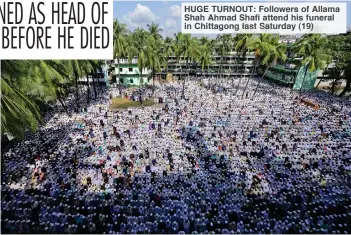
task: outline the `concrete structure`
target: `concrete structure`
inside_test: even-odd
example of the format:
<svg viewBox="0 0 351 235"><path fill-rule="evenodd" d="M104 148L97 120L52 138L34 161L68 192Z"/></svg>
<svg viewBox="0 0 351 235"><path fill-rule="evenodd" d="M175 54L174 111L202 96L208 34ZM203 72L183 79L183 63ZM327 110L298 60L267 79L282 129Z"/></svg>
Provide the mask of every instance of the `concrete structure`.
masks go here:
<svg viewBox="0 0 351 235"><path fill-rule="evenodd" d="M102 69L100 70L98 69L93 73L85 77L77 79L80 84L85 84L89 82L89 84L94 82L99 84L103 84L104 85L109 86L108 71L109 66L106 62L102 67Z"/></svg>
<svg viewBox="0 0 351 235"><path fill-rule="evenodd" d="M290 65L283 66L285 65L277 65L269 68L267 72L266 73L264 78L281 84L290 85L294 84L295 81L299 70L294 66L289 64ZM265 72L262 70L260 70L260 74L262 74Z"/></svg>
<svg viewBox="0 0 351 235"><path fill-rule="evenodd" d="M288 44L296 42L298 39L296 35L280 35L280 40L278 41L282 43L286 43Z"/></svg>
<svg viewBox="0 0 351 235"><path fill-rule="evenodd" d="M254 55L252 52L248 52L245 58L235 52L233 52L223 57L214 54L212 63L206 68L202 71L201 65L190 61L189 64L189 74L193 76L201 76L206 77L217 76L236 77L242 76L247 78L251 74L253 69ZM157 74L165 77L166 72L172 73L175 78L179 78L187 73L186 58L181 56L178 62L175 56L170 56L168 62L168 69L163 68L161 72Z"/></svg>
<svg viewBox="0 0 351 235"><path fill-rule="evenodd" d="M135 86L144 85L149 83L151 79L151 71L147 69L143 69L142 73L142 77L141 75L137 64L137 58L133 58L131 62L128 61L128 59L119 59L119 64L116 58L110 65L112 68L112 77L114 77L113 81L114 81L118 84L122 84L128 86Z"/></svg>
<svg viewBox="0 0 351 235"><path fill-rule="evenodd" d="M244 60L241 55L233 52L222 58L218 55L214 55L212 64L210 65L203 71L200 64L189 62L189 74L193 76L202 76L206 77L223 75L229 77L237 77L241 76L246 77L250 76L253 69L254 54L248 51ZM147 69L143 69L142 76L142 80L140 80L140 73L137 64L137 58L133 58L130 64L127 59L119 59L119 65L117 59L111 61L107 61L106 64L110 67L109 72L109 76L113 83L118 83L129 86L130 85L134 85L138 86L141 84L152 83L151 75L151 71ZM187 73L186 58L182 56L178 62L175 56L170 56L168 60L168 68L162 68L161 72L156 74L157 77L161 77L165 79L167 72L173 74L174 78L179 78Z"/></svg>
<svg viewBox="0 0 351 235"><path fill-rule="evenodd" d="M311 72L304 66L298 67L294 64L286 64L284 65L278 65L270 67L266 73L264 78L270 80L274 81L274 82L290 86L293 86L293 89L300 89L301 87L305 90L313 89L319 72L318 70ZM260 73L263 74L263 70L260 70Z"/></svg>

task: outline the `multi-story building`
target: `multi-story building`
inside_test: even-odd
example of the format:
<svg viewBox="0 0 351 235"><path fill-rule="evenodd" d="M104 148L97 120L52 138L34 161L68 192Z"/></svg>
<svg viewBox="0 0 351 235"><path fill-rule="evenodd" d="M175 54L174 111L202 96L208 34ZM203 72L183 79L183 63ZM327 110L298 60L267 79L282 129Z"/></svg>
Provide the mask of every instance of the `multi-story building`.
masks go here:
<svg viewBox="0 0 351 235"><path fill-rule="evenodd" d="M247 77L251 76L254 68L254 63L255 57L253 52L249 52L248 51L244 59L240 54L233 52L223 57L214 54L212 63L202 70L201 65L189 60L187 66L186 57L181 57L177 60L176 56L170 56L168 60L168 64L167 68L162 68L161 72L157 73L156 76L165 78L167 73L171 73L174 78L181 78L188 73L192 76L205 77L214 77L223 76L228 78ZM147 84L151 82L151 71L147 69L143 69L142 80L140 80L140 73L137 64L137 58L135 58L130 62L126 59L120 59L118 64L116 59L110 62L109 63L112 69L110 69L114 82L128 86L133 85L138 86L142 84ZM272 66L265 75L265 78L273 81L279 83L292 86L297 90L301 87L303 78L305 75L305 67L303 66L298 68L292 62L287 64ZM314 83L317 77L318 71L312 73L307 71L304 83L304 89L309 89L313 88ZM262 74L264 73L259 67L253 75Z"/></svg>
<svg viewBox="0 0 351 235"><path fill-rule="evenodd" d="M142 74L140 74L140 70L139 70L137 62L137 58L133 58L131 62L128 61L128 59L119 59L119 64L116 58L115 60L109 62L110 66L110 77L112 78L112 82L117 82L115 83L120 84L128 86L138 86L140 85L149 83L151 78L150 77L151 72L150 70L145 68L142 70Z"/></svg>
<svg viewBox="0 0 351 235"><path fill-rule="evenodd" d="M319 70L312 72L307 69L306 71L306 66L302 66L298 67L294 64L288 64L282 65L277 65L270 67L266 73L264 78L280 84L291 86L295 89L300 89L302 85L304 90L314 89L313 88L318 75ZM260 74L264 73L261 69Z"/></svg>
<svg viewBox="0 0 351 235"><path fill-rule="evenodd" d="M189 61L189 74L193 76L202 76L207 77L224 75L230 77L238 77L240 76L247 77L252 73L254 65L254 55L252 52L248 52L245 58L235 52L233 52L221 58L219 55L214 55L212 63L209 65L202 71L201 65L193 62L194 61ZM144 77L140 83L140 73L137 64L137 58L133 58L131 63L126 59L120 59L118 64L116 59L112 61L108 61L107 63L110 67L109 71L109 75L113 82L119 83L125 85L137 85L149 83L151 82L151 71L147 69L143 69L142 77ZM161 72L157 73L156 76L164 78L166 77L166 73L171 73L176 78L180 78L187 73L187 65L185 57L180 57L178 61L175 56L170 56L168 60L168 64L167 68L162 67Z"/></svg>
<svg viewBox="0 0 351 235"><path fill-rule="evenodd" d="M84 77L78 79L78 81L80 84L95 83L102 84L108 86L109 86L109 78L108 74L109 64L106 60L105 62L102 66L101 69L97 69L97 70L91 73Z"/></svg>
<svg viewBox="0 0 351 235"><path fill-rule="evenodd" d="M230 53L230 54L223 57L216 55L213 56L212 63L202 70L201 64L189 62L189 67L190 69L189 74L195 76L201 76L205 77L218 76L222 75L230 77L240 77L238 76L248 77L252 72L254 65L254 54L249 52L247 53L245 58L235 52ZM168 63L168 69L163 69L160 74L164 74L167 72L171 73L177 78L187 73L187 66L185 57L180 57L178 62L175 56L170 56Z"/></svg>
<svg viewBox="0 0 351 235"><path fill-rule="evenodd" d="M297 37L296 35L280 35L280 39L279 42L284 43L290 44L296 42L298 38Z"/></svg>

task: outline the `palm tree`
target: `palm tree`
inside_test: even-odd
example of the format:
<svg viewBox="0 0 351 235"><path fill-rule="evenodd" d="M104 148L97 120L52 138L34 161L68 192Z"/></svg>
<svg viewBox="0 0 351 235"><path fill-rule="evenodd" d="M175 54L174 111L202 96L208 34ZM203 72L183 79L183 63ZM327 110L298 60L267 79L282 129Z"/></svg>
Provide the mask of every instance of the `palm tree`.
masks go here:
<svg viewBox="0 0 351 235"><path fill-rule="evenodd" d="M327 66L327 62L330 61L330 55L327 54L326 47L328 41L328 37L323 37L319 34L309 34L303 36L293 47L297 54L298 55L303 57L301 64L305 66L305 70L303 80L299 92L301 94L306 79L307 71L313 72L317 70L323 69Z"/></svg>
<svg viewBox="0 0 351 235"><path fill-rule="evenodd" d="M1 99L1 133L4 134L8 133L18 138L23 139L25 130L35 131L38 127L39 123L41 122L41 118L38 106L36 104L17 89L9 85L7 79L1 79L1 90L2 94Z"/></svg>
<svg viewBox="0 0 351 235"><path fill-rule="evenodd" d="M213 56L209 43L210 42L206 42L202 41L201 45L199 47L199 51L198 62L199 62L201 66L202 76L203 76L204 69L208 67L212 62ZM205 44L202 44L203 43Z"/></svg>
<svg viewBox="0 0 351 235"><path fill-rule="evenodd" d="M339 95L340 96L344 96L346 92L350 91L351 85L351 78L350 74L351 62L351 33L349 32L345 35L334 35L328 36L328 44L327 46L328 52L332 57L335 65L339 70L343 70L343 77L346 81L346 85L343 90ZM328 68L324 71L323 76L331 72L333 72L329 70L332 69L327 67Z"/></svg>
<svg viewBox="0 0 351 235"><path fill-rule="evenodd" d="M102 64L103 62L99 60L89 60L89 62L92 68L92 72L89 74L92 76L92 80L94 95L95 99L97 99L97 94L95 80L95 75L97 70L103 71L102 70ZM90 85L89 79L88 77L87 84L88 87L87 92L88 90L87 102L88 106L90 103L90 89L89 85Z"/></svg>
<svg viewBox="0 0 351 235"><path fill-rule="evenodd" d="M280 43L279 40L279 36L274 36L268 38L271 40L267 40L267 50L262 51L260 58L261 58L260 62L261 65L266 66L265 72L264 73L262 77L257 84L253 96L254 98L259 87L267 72L271 66L277 63L277 61L285 61L287 58L286 54L287 46L285 43Z"/></svg>
<svg viewBox="0 0 351 235"><path fill-rule="evenodd" d="M236 75L238 71L238 51L235 50L237 42L237 37L233 37L232 40L232 46L231 51L235 51L236 52L234 61L235 67L235 74L232 79L232 87L234 87L234 82ZM230 72L232 71L233 67L233 65L231 65L230 68Z"/></svg>
<svg viewBox="0 0 351 235"><path fill-rule="evenodd" d="M160 39L156 39L151 35L147 38L147 42L146 57L147 67L151 69L152 73L153 86L155 86L155 77L156 73L161 71L161 66L163 58L162 53L161 41ZM153 91L154 93L154 88Z"/></svg>
<svg viewBox="0 0 351 235"><path fill-rule="evenodd" d="M143 69L147 68L147 40L148 34L144 29L138 28L137 28L129 38L128 36L128 45L129 45L127 49L128 53L128 59L130 63L135 56L138 58L138 65L140 82L140 86L144 85L143 84Z"/></svg>
<svg viewBox="0 0 351 235"><path fill-rule="evenodd" d="M323 71L322 73L322 77L317 84L315 88L317 89L322 81L324 81L325 74L326 76L329 72L329 67L328 69L329 63L328 63L326 67Z"/></svg>
<svg viewBox="0 0 351 235"><path fill-rule="evenodd" d="M2 134L8 133L17 138L22 139L26 131L35 131L42 120L37 102L45 104L56 101L57 95L57 88L55 80L61 83L64 83L64 77L70 73L69 67L65 66L65 61L51 61L33 60L27 61L3 60L1 63L1 131Z"/></svg>
<svg viewBox="0 0 351 235"><path fill-rule="evenodd" d="M103 64L106 63L100 60L96 63L98 64L93 64L93 67L95 71L98 69L102 71ZM97 77L93 76L93 87L94 89L95 101L97 98L96 83L95 78Z"/></svg>
<svg viewBox="0 0 351 235"><path fill-rule="evenodd" d="M196 38L192 38L190 34L183 34L182 41L181 43L183 55L186 59L186 72L184 77L183 80L182 97L185 98L185 84L186 80L189 76L190 70L190 66L191 62L196 61L199 55L199 49L198 51L199 44L197 39Z"/></svg>
<svg viewBox="0 0 351 235"><path fill-rule="evenodd" d="M113 44L114 56L115 56L117 60L118 72L118 84L120 84L120 66L119 62L120 58L122 58L126 56L126 38L128 34L128 32L126 28L126 25L121 23L116 19L113 23ZM120 89L120 93L121 95L121 91Z"/></svg>
<svg viewBox="0 0 351 235"><path fill-rule="evenodd" d="M34 101L24 94L22 84L18 82L19 78L26 76L29 72L28 71L40 65L41 61L26 61L6 60L2 60L1 63L1 134L10 134L18 138L23 139L25 130L35 131L42 120L40 115L39 108ZM36 74L39 75L33 78L35 79L40 78L35 82L41 83L40 79L44 74ZM27 78L28 81L32 80Z"/></svg>
<svg viewBox="0 0 351 235"><path fill-rule="evenodd" d="M249 77L245 85L245 87L243 91L241 99L243 98L246 91L248 85L252 76L254 76L254 75L256 71L256 67L260 60L261 56L271 49L270 47L271 39L271 34L260 34L260 36L258 37L252 38L252 39L249 43L249 48L254 51L255 58L254 61L253 68Z"/></svg>
<svg viewBox="0 0 351 235"><path fill-rule="evenodd" d="M332 68L328 71L329 76L332 80L332 85L330 90L331 94L333 94L335 93L335 89L337 82L343 78L342 75L343 71L344 72L342 68L340 68L337 66Z"/></svg>
<svg viewBox="0 0 351 235"><path fill-rule="evenodd" d="M237 34L235 40L237 42L235 48L236 51L241 53L243 61L242 64L242 69L241 73L244 73L245 64L245 60L248 48L249 48L250 42L252 38L252 34ZM242 75L241 75L239 80L235 94L236 95L238 91L239 87L241 83Z"/></svg>
<svg viewBox="0 0 351 235"><path fill-rule="evenodd" d="M64 82L61 81L55 78L52 80L56 87L56 90L57 98L65 112L66 112L68 116L71 116L70 112L68 110L67 105L66 105L63 97L67 94L67 90L68 86L66 85L69 85L68 80Z"/></svg>
<svg viewBox="0 0 351 235"><path fill-rule="evenodd" d="M222 79L223 67L223 58L231 52L232 48L232 38L231 34L222 34L217 36L217 49L216 47L217 54L221 56L220 61L220 79Z"/></svg>
<svg viewBox="0 0 351 235"><path fill-rule="evenodd" d="M331 73L331 72L335 73L337 71L332 71L333 67L329 68L329 66L332 61L331 59L333 59L335 66L340 68L341 69L345 66L345 62L344 64L345 58L347 61L347 56L343 53L346 48L346 38L342 35L332 35L328 37L328 41L326 47L327 52L331 57L330 56L330 61L327 61L327 65L325 69L323 70L322 75L322 80L321 78L315 88L317 89L322 81L324 81L325 74L326 75Z"/></svg>
<svg viewBox="0 0 351 235"><path fill-rule="evenodd" d="M175 38L173 42L173 48L174 54L176 58L177 64L180 64L180 60L182 56L183 51L182 50L182 46L181 41L183 37L183 34L180 32L179 32L173 36L175 36ZM178 80L180 77L179 75ZM181 71L182 73L182 68Z"/></svg>
<svg viewBox="0 0 351 235"><path fill-rule="evenodd" d="M57 74L51 78L52 82L54 85L56 96L62 107L64 109L68 116L71 116L65 103L64 96L68 93L67 91L69 87L73 84L72 80L71 80L73 72L73 69L71 65L71 61L67 60L53 61L47 60L44 62L58 73L59 74Z"/></svg>
<svg viewBox="0 0 351 235"><path fill-rule="evenodd" d="M202 64L201 60L208 60L201 57L203 56L203 55L205 51L205 47L203 46L206 46L208 51L211 55L212 56L212 41L207 37L202 36L199 40L199 56L198 60L200 64ZM206 64L208 73L210 72L209 67L210 63L204 63ZM204 72L202 69L202 75L204 78L203 72ZM212 59L214 58L210 58Z"/></svg>
<svg viewBox="0 0 351 235"><path fill-rule="evenodd" d="M80 112L80 104L79 89L78 82L79 78L82 78L86 76L92 72L93 68L93 67L90 61L88 60L69 60L69 65L72 69L73 73L73 77L75 82L75 86L76 106L76 112ZM90 92L89 90L88 97L90 96Z"/></svg>
<svg viewBox="0 0 351 235"><path fill-rule="evenodd" d="M189 53L190 57L190 62L196 62L199 56L199 40L196 38L191 38ZM187 74L187 76L189 76L190 70L190 63L188 63Z"/></svg>
<svg viewBox="0 0 351 235"><path fill-rule="evenodd" d="M193 46L194 42L192 39L190 34L182 34L180 48L181 46L181 55L183 55L186 59L186 76L183 77L183 83L182 94L182 98L185 98L185 83L186 77L188 74L188 69L189 59L191 58L193 49L191 47Z"/></svg>
<svg viewBox="0 0 351 235"><path fill-rule="evenodd" d="M174 48L173 41L171 37L166 37L164 41L163 42L163 48L162 46L163 54L162 52L163 58L163 67L165 68L166 76L167 78L168 70L168 58L173 55ZM173 78L172 81L173 83Z"/></svg>
<svg viewBox="0 0 351 235"><path fill-rule="evenodd" d="M345 68L344 73L344 77L346 81L346 86L345 86L343 91L338 95L340 96L344 96L347 92L351 90L351 60Z"/></svg>
<svg viewBox="0 0 351 235"><path fill-rule="evenodd" d="M10 76L10 80L14 87L18 88L25 95L32 99L36 102L42 102L46 103L49 102L56 101L56 86L54 82L54 79L61 83L65 83L65 78L67 78L72 72L71 68L66 65L66 61L47 61L40 60L28 62L31 66L25 71L22 71L22 74L15 78Z"/></svg>
<svg viewBox="0 0 351 235"><path fill-rule="evenodd" d="M155 40L162 39L161 32L163 31L160 27L159 29L159 24L155 24L153 21L151 24L147 24L147 25L149 32L151 35Z"/></svg>
<svg viewBox="0 0 351 235"><path fill-rule="evenodd" d="M211 39L210 41L209 39L208 45L209 49L211 52L212 56L214 55L216 47L216 41L215 39ZM208 71L212 72L211 73L210 80L209 78L210 85L212 81L211 82L211 78L213 78L212 68L211 71L209 65L208 67Z"/></svg>
<svg viewBox="0 0 351 235"><path fill-rule="evenodd" d="M209 44L210 40L208 37L206 37L202 36L199 40L200 45L204 45Z"/></svg>
<svg viewBox="0 0 351 235"><path fill-rule="evenodd" d="M42 120L40 113L39 105L47 106L50 102L54 102L58 99L65 111L70 115L63 99L66 92L66 87L71 84L73 78L76 84L76 95L78 91L77 85L78 79L83 77L92 71L93 66L98 61L93 61L83 60L79 61L75 60L49 60L45 61L41 60L19 61L11 60L1 61L1 89L2 93L1 100L1 134L9 133L19 139L23 138L26 131L35 131ZM79 106L79 96L76 101Z"/></svg>

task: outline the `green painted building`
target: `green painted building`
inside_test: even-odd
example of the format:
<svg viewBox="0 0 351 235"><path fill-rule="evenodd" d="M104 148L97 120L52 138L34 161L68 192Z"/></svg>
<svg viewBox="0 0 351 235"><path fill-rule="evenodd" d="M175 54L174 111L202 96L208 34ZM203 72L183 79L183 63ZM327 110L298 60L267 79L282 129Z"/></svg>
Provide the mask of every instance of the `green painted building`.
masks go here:
<svg viewBox="0 0 351 235"><path fill-rule="evenodd" d="M293 85L297 76L299 70L291 66L277 65L269 68L265 75L264 79L270 80L277 83L287 85ZM261 70L261 74L263 74L265 70Z"/></svg>
<svg viewBox="0 0 351 235"><path fill-rule="evenodd" d="M277 65L272 67L268 69L264 78L280 84L291 86L296 90L299 90L303 84L303 90L309 90L314 88L314 85L316 80L318 76L318 70L313 72L309 72L308 68L306 72L306 66L302 66L298 68L297 68L292 64L289 64L285 65ZM261 70L261 73L265 72ZM305 76L305 80L304 82L304 78Z"/></svg>
<svg viewBox="0 0 351 235"><path fill-rule="evenodd" d="M151 79L150 73L151 75L151 71L147 69L143 69L141 77L140 72L137 63L137 59L133 59L130 63L127 59L120 59L118 64L117 62L117 58L111 65L115 68L112 72L112 77L114 77L117 84L122 84L126 86L138 86L142 85L149 84L149 83Z"/></svg>

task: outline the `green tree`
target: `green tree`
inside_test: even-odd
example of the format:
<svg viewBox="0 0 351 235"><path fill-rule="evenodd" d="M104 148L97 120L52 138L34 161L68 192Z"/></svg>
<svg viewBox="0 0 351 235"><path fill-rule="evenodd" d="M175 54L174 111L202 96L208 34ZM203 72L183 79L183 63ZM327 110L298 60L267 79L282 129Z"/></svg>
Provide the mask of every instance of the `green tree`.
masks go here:
<svg viewBox="0 0 351 235"><path fill-rule="evenodd" d="M222 79L223 69L223 60L225 56L230 55L228 54L232 51L233 45L233 40L231 34L222 34L217 36L217 45L216 50L218 55L220 55L220 79Z"/></svg>
<svg viewBox="0 0 351 235"><path fill-rule="evenodd" d="M31 60L17 61L19 60L1 60L1 89L2 93L1 98L1 134L8 133L17 138L22 139L26 131L35 131L42 120L37 103L46 105L47 103L56 101L57 93L57 86L55 80L59 83L64 83L64 78L70 74L70 67L66 66L65 61L53 61Z"/></svg>
<svg viewBox="0 0 351 235"><path fill-rule="evenodd" d="M163 42L162 51L163 51L162 56L163 54L163 67L165 68L166 76L167 78L168 70L168 58L173 55L174 51L174 47L172 38L167 36ZM173 79L172 80L173 82Z"/></svg>
<svg viewBox="0 0 351 235"><path fill-rule="evenodd" d="M255 97L257 91L260 86L261 83L270 67L274 65L279 61L285 61L287 58L286 54L287 46L285 43L280 43L279 40L279 36L273 36L268 38L271 39L267 41L266 50L262 51L260 57L261 58L260 63L262 66L266 66L266 68L263 74L261 80L260 78L258 82L254 92L253 97Z"/></svg>
<svg viewBox="0 0 351 235"><path fill-rule="evenodd" d="M212 54L213 55L214 55L216 47L216 40L214 39L210 39L208 45L209 48ZM210 81L209 79L211 85L214 79L213 75L213 71L215 71L214 68L210 69L209 65L208 67L208 71L211 72Z"/></svg>
<svg viewBox="0 0 351 235"><path fill-rule="evenodd" d="M176 33L178 34L174 34L173 49L174 54L176 58L177 64L180 64L180 60L182 56L183 53L181 41L182 41L183 35L181 32ZM182 66L181 68L181 73L182 71ZM179 75L178 80L180 77Z"/></svg>
<svg viewBox="0 0 351 235"><path fill-rule="evenodd" d="M343 78L342 75L343 71L344 73L344 69L337 66L334 67L330 69L326 72L329 76L328 76L331 80L332 78L332 85L330 90L331 94L334 94L335 92L336 84Z"/></svg>
<svg viewBox="0 0 351 235"><path fill-rule="evenodd" d="M80 112L81 107L80 106L80 100L79 91L78 80L86 76L92 72L93 68L91 61L87 60L70 60L67 62L69 62L68 66L70 66L72 68L74 81L75 81L75 86L76 106L76 112ZM89 98L90 96L90 90L88 96Z"/></svg>
<svg viewBox="0 0 351 235"><path fill-rule="evenodd" d="M183 98L185 98L185 88L186 76L188 76L188 71L189 59L192 57L194 49L190 47L194 46L194 40L192 40L192 38L190 34L181 34L180 41L180 47L181 55L186 58L186 72L184 77L183 78L182 99Z"/></svg>
<svg viewBox="0 0 351 235"><path fill-rule="evenodd" d="M261 58L265 53L269 53L270 50L272 45L271 44L272 38L271 34L261 34L257 37L252 38L249 42L249 46L250 50L254 51L255 59L254 58L253 68L249 77L246 82L245 87L242 94L241 99L243 98L250 80L254 75L256 71L257 64L259 64Z"/></svg>
<svg viewBox="0 0 351 235"><path fill-rule="evenodd" d="M101 60L89 60L90 63L92 68L92 72L89 74L87 75L91 75L92 79L93 88L94 94L94 98L96 101L97 97L97 93L96 86L95 75L97 70L98 70L102 71L103 63ZM89 79L87 84L88 88L87 104L89 105L90 103L90 79L88 78Z"/></svg>
<svg viewBox="0 0 351 235"><path fill-rule="evenodd" d="M190 57L190 62L192 63L197 61L200 54L199 47L199 40L196 38L191 38L191 42L189 51ZM187 76L189 76L190 70L190 63L188 63L187 74Z"/></svg>
<svg viewBox="0 0 351 235"><path fill-rule="evenodd" d="M117 20L114 20L113 25L113 43L114 57L115 57L117 61L118 71L118 83L120 84L120 68L119 60L127 55L127 50L126 39L128 34L128 30L126 29L126 25L121 23ZM120 93L121 95L121 90Z"/></svg>
<svg viewBox="0 0 351 235"><path fill-rule="evenodd" d="M161 33L163 30L158 26L160 25L153 22L151 24L147 24L148 30L150 34L154 39L155 40L161 40L162 38Z"/></svg>
<svg viewBox="0 0 351 235"><path fill-rule="evenodd" d="M208 37L206 37L202 36L199 40L200 45L204 45L209 44L210 40Z"/></svg>
<svg viewBox="0 0 351 235"><path fill-rule="evenodd" d="M161 71L161 66L163 63L163 59L162 52L163 54L162 47L162 41L159 39L157 39L151 35L147 38L146 57L147 57L146 62L146 66L151 69L152 73L153 86L155 86L155 77L156 73ZM154 93L154 88L153 91Z"/></svg>
<svg viewBox="0 0 351 235"><path fill-rule="evenodd" d="M250 45L252 38L252 34L238 34L237 36L236 34L235 41L237 42L235 46L235 51L239 52L237 54L239 57L239 53L240 53L242 57L242 69L241 74L236 90L235 95L236 95L239 89L239 85L240 86L243 74L245 71L245 61L246 55Z"/></svg>
<svg viewBox="0 0 351 235"><path fill-rule="evenodd" d="M343 90L339 95L339 96L343 96L347 93L345 92L351 91L351 78L350 74L351 66L351 32L350 30L347 34L339 35L334 35L328 36L328 40L327 47L329 54L331 55L336 68L343 71L343 75L342 78L346 80L346 85ZM328 68L324 73L326 74L330 73L332 68Z"/></svg>
<svg viewBox="0 0 351 235"><path fill-rule="evenodd" d="M351 91L351 60L347 65L344 70L344 72L343 76L346 81L346 85L342 92L338 95L340 96L344 96L347 92ZM348 95L349 97L351 94L351 93Z"/></svg>
<svg viewBox="0 0 351 235"><path fill-rule="evenodd" d="M128 59L130 63L135 56L138 58L138 65L140 82L140 86L144 85L143 84L143 70L147 68L148 64L147 59L147 50L148 50L147 46L147 42L148 34L144 29L138 28L137 28L129 38L128 36L128 45L129 45L127 50L128 52Z"/></svg>
<svg viewBox="0 0 351 235"><path fill-rule="evenodd" d="M207 67L212 64L213 56L212 49L210 46L208 41L202 41L200 45L199 46L199 55L197 59L197 60L201 66L201 67L202 77L205 69L205 68L209 68Z"/></svg>
<svg viewBox="0 0 351 235"><path fill-rule="evenodd" d="M67 113L70 115L64 101L64 97L67 87L75 83L76 87L76 104L79 111L78 79L83 77L90 73L99 63L99 61L79 60L28 60L24 61L10 60L3 60L1 63L1 88L2 92L1 101L1 120L2 134L9 133L19 139L23 138L26 131L35 131L42 120L40 112L40 107L47 107L50 103L54 103L58 100Z"/></svg>
<svg viewBox="0 0 351 235"><path fill-rule="evenodd" d="M20 139L23 139L26 130L35 131L42 119L39 110L38 106L15 87L11 87L5 79L1 79L1 90L2 94L1 99L1 134L10 134Z"/></svg>

